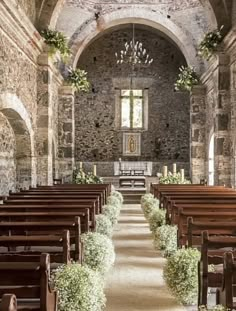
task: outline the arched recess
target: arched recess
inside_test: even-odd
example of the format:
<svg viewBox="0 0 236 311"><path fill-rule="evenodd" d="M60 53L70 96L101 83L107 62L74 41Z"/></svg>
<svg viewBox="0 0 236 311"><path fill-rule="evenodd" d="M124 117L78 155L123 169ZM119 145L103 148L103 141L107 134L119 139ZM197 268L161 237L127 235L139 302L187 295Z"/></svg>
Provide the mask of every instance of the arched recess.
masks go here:
<svg viewBox="0 0 236 311"><path fill-rule="evenodd" d="M134 11L132 8L121 10L117 10L106 14L101 17L99 21L92 20L82 27L79 27L73 35L71 39L71 44L72 56L71 63L74 68L76 67L78 60L81 54L90 43L100 34L104 31L115 26L132 23L142 24L157 29L171 39L179 48L182 52L188 64L195 67L198 72L200 72L200 67L201 63L196 56L197 52L194 40L191 34L186 32L159 12L151 12L147 9L137 7Z"/></svg>
<svg viewBox="0 0 236 311"><path fill-rule="evenodd" d="M232 22L232 18L231 13L232 15L232 9L233 1L231 0L200 0L200 1L202 5L205 9L208 16L210 26L211 24L213 29L214 28L219 28L223 25L224 25L223 32L227 33L231 27Z"/></svg>
<svg viewBox="0 0 236 311"><path fill-rule="evenodd" d="M37 28L40 30L44 29L48 27L52 29L54 29L55 28L58 17L62 9L65 2L65 0L44 0L40 1L37 1L37 18L38 16L37 23Z"/></svg>
<svg viewBox="0 0 236 311"><path fill-rule="evenodd" d="M14 94L8 93L0 94L0 112L5 116L13 131L15 138L15 156L16 178L16 188L22 187L26 187L36 184L36 160L35 155L34 136L34 132L32 128L32 124L29 115L20 99Z"/></svg>
<svg viewBox="0 0 236 311"><path fill-rule="evenodd" d="M214 185L214 153L214 133L212 133L210 137L209 143L208 156L208 184L210 185Z"/></svg>

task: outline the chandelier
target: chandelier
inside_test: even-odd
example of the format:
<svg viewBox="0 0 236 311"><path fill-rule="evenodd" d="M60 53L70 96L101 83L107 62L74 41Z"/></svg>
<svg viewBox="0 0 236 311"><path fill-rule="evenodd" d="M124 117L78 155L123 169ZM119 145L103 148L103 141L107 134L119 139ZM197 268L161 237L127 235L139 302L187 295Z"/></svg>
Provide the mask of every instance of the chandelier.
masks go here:
<svg viewBox="0 0 236 311"><path fill-rule="evenodd" d="M149 55L146 50L143 46L142 42L138 41L135 41L134 24L132 24L133 28L132 39L129 43L127 41L125 44L124 50L121 50L118 55L117 51L115 54L117 60L117 64L128 64L135 68L135 66L148 67L153 61L153 60Z"/></svg>

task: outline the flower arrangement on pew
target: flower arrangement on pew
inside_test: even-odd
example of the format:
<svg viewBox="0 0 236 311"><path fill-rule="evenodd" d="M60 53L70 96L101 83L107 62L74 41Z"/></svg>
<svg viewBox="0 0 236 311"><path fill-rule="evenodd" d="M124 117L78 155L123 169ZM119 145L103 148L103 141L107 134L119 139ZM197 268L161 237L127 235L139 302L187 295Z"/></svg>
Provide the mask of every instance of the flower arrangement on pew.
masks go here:
<svg viewBox="0 0 236 311"><path fill-rule="evenodd" d="M165 225L166 221L166 210L162 209L157 209L156 207L151 213L149 217L149 223L150 229L153 235L154 237L156 232L158 228L164 225Z"/></svg>
<svg viewBox="0 0 236 311"><path fill-rule="evenodd" d="M84 233L81 238L83 243L83 247L84 263L86 265L92 269L98 272L104 277L114 263L115 257L114 247L111 240L106 236L102 234L95 232L90 232L88 233Z"/></svg>
<svg viewBox="0 0 236 311"><path fill-rule="evenodd" d="M112 237L113 230L113 226L110 220L106 215L100 214L101 215L96 215L96 232L104 235L110 238Z"/></svg>
<svg viewBox="0 0 236 311"><path fill-rule="evenodd" d="M166 282L171 291L177 298L181 303L186 304L196 304L197 299L198 285L198 279L197 266L200 259L200 253L197 249L191 248L186 249L180 249L175 252L172 256L168 257L167 261L164 267L163 275Z"/></svg>
<svg viewBox="0 0 236 311"><path fill-rule="evenodd" d="M174 254L177 250L177 226L166 225L162 225L157 228L153 235L154 237L154 245L155 249L164 251L163 255L165 256L163 257L168 257Z"/></svg>
<svg viewBox="0 0 236 311"><path fill-rule="evenodd" d="M141 207L144 213L145 218L148 220L152 212L157 209L158 211L159 207L159 200L155 198L154 197L153 195L149 193L150 194L145 194L141 199Z"/></svg>
<svg viewBox="0 0 236 311"><path fill-rule="evenodd" d="M98 311L102 310L105 306L106 300L104 293L104 283L101 276L98 272L94 271L85 265L81 266L80 264L76 263L72 263L68 265L62 265L54 272L52 281L54 286L58 291L59 299L59 311L66 311L91 310Z"/></svg>

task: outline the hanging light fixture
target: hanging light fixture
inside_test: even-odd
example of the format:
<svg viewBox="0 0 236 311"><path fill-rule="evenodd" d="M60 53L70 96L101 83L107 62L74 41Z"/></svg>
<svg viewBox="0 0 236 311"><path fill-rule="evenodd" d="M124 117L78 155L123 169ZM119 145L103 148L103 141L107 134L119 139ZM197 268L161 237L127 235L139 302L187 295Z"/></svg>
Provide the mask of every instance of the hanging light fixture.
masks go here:
<svg viewBox="0 0 236 311"><path fill-rule="evenodd" d="M124 50L121 50L118 55L117 51L115 54L117 60L117 64L130 64L133 68L136 66L147 67L153 62L153 58L150 58L149 54L148 54L146 49L143 46L142 42L138 41L135 41L135 33L134 24L132 24L133 33L132 34L132 39L129 43L127 42L125 43Z"/></svg>

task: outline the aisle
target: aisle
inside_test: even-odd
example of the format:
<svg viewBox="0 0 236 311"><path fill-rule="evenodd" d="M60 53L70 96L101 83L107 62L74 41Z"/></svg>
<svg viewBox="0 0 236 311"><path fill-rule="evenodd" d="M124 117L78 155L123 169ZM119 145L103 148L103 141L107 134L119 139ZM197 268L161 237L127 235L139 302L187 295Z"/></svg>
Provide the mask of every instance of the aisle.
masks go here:
<svg viewBox="0 0 236 311"><path fill-rule="evenodd" d="M141 210L140 205L124 205L121 214L118 225L116 226L113 238L117 254L115 265L108 277L106 289L107 301L107 306L106 311L158 311L162 310L171 311L183 311L187 309L178 305L174 299L168 292L163 282L162 275L162 269L164 260L153 248L147 222L144 218Z"/></svg>

